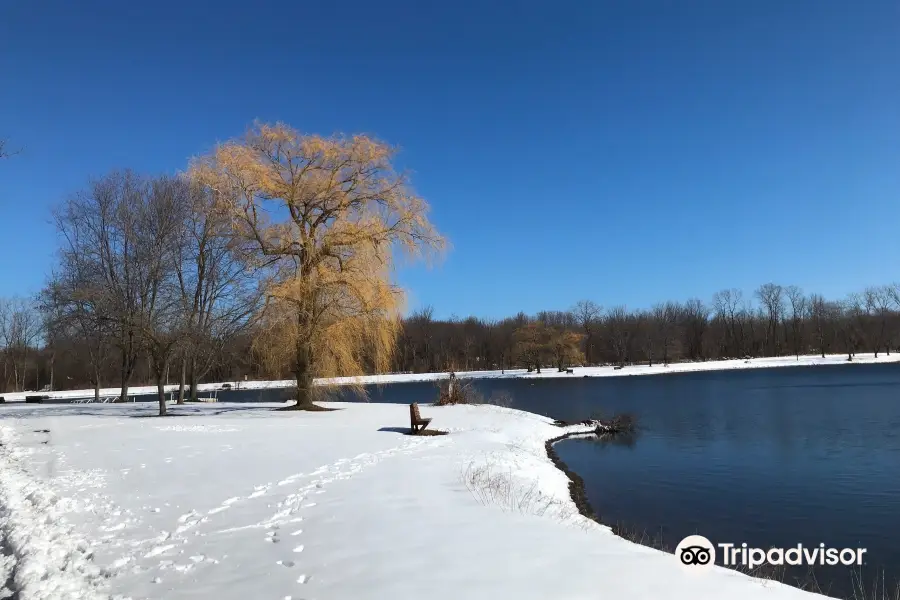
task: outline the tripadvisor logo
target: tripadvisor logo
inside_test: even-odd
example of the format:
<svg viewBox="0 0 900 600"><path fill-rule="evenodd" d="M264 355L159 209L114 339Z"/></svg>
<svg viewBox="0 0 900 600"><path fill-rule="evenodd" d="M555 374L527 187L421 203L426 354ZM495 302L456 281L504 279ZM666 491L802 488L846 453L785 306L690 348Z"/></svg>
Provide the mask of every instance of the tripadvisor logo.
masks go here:
<svg viewBox="0 0 900 600"><path fill-rule="evenodd" d="M833 548L820 544L816 547L806 547L801 544L788 548L771 548L767 550L750 547L746 544L722 543L714 544L704 536L692 535L683 539L676 548L675 554L682 566L692 571L704 571L716 564L717 547L722 566L731 567L739 565L753 569L763 564L776 565L802 565L817 566L854 565L859 566L863 564L863 556L866 552L866 548Z"/></svg>
<svg viewBox="0 0 900 600"><path fill-rule="evenodd" d="M715 563L716 548L708 539L703 536L697 535L692 535L683 539L676 548L675 554L679 559L681 564L692 569L705 570L712 567Z"/></svg>

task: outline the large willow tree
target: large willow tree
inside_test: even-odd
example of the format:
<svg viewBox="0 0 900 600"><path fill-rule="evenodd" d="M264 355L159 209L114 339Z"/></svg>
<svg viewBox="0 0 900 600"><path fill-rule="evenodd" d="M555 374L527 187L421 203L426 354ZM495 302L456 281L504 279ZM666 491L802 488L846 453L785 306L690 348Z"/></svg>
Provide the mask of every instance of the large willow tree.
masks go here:
<svg viewBox="0 0 900 600"><path fill-rule="evenodd" d="M211 188L233 223L233 230L266 276L267 304L255 347L270 364L289 364L297 379L295 409L311 409L317 396L313 377L357 376L367 369L382 371L389 367L396 344L404 293L390 281L397 258L430 258L444 249L444 241L427 218L428 204L410 189L407 176L393 169L394 149L365 135L324 137L305 135L281 123L255 125L244 137L218 145L212 153L193 161L189 172L196 181Z"/></svg>

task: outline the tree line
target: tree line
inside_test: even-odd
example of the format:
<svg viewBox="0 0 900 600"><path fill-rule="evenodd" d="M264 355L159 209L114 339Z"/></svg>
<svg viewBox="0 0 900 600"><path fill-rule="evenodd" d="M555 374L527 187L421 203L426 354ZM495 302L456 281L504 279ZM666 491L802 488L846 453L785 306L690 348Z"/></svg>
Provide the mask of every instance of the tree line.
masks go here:
<svg viewBox="0 0 900 600"><path fill-rule="evenodd" d="M819 294L805 294L797 287L766 283L747 295L737 288L718 291L708 303L695 298L684 302L661 302L646 310L629 311L624 305L606 309L589 300L580 301L567 311L544 311L530 316L523 314L493 322L475 318L434 320L432 308L421 309L405 319L394 369L413 372L555 367L560 369L572 365L654 365L672 362L784 356L789 355L846 353L850 361L857 352L887 353L900 346L900 285L875 286L840 300L829 301Z"/></svg>
<svg viewBox="0 0 900 600"><path fill-rule="evenodd" d="M0 299L0 360L4 390L71 389L117 387L124 402L130 386L155 382L162 414L166 409L164 386L179 383L178 401L195 398L200 381L294 378L296 408L313 410L317 392L312 378L377 373L556 368L560 371L574 365L628 365L821 353L888 353L900 343L900 285L875 286L837 301L769 282L748 294L736 289L722 290L708 301L662 302L642 311L581 301L569 309L499 319L436 319L430 306L401 317L403 293L389 278L397 257L438 258L446 242L427 219L428 204L413 192L406 174L393 170L394 147L365 136L323 136L303 134L283 124L255 124L248 132L195 159L178 175L145 175L122 169L91 180L55 208L52 217L60 240L56 260L41 292L34 298Z"/></svg>
<svg viewBox="0 0 900 600"><path fill-rule="evenodd" d="M798 288L768 283L747 295L733 288L716 293L710 301L663 302L647 310L629 311L620 305L606 310L592 301L580 301L569 310L542 312L489 321L475 317L436 319L432 307L421 308L401 320L392 361L386 371L412 373L529 368L535 370L583 365L660 365L672 362L843 353L850 359L858 352L889 354L900 347L900 285L873 287L839 301L828 301L818 294L804 294ZM117 320L134 324L134 332L120 325L115 331L89 321L90 310L70 306L68 314L53 302L61 282L56 278L36 302L19 299L0 300L0 338L4 388L10 390L34 389L45 385L57 389L114 386L124 381L185 383L180 398L190 398L197 382L252 379L283 379L292 376L291 365L269 363L252 341L260 334L257 316L264 302L258 288L225 268L228 264L214 260L208 263L232 276L199 277L176 279L177 298L163 299L156 309L132 303ZM136 346L134 340L145 333L143 322L160 323L147 344ZM196 293L200 281L217 281L205 285L228 294Z"/></svg>

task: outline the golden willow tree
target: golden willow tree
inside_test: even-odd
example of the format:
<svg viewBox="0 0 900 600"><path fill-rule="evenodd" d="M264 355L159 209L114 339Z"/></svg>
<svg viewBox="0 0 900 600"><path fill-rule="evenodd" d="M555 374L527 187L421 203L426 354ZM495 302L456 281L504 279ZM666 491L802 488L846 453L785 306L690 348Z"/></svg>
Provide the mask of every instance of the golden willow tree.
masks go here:
<svg viewBox="0 0 900 600"><path fill-rule="evenodd" d="M267 299L260 333L253 346L270 365L289 365L296 377L296 409L311 409L322 388L313 386L314 377L358 376L368 370L387 371L395 349L404 294L390 279L398 258L430 258L444 249L445 242L427 218L429 206L409 188L408 176L393 169L394 148L363 135L323 137L303 134L282 123L255 125L244 137L221 144L211 153L192 162L189 173L195 181L210 188L230 218L234 232L265 277Z"/></svg>

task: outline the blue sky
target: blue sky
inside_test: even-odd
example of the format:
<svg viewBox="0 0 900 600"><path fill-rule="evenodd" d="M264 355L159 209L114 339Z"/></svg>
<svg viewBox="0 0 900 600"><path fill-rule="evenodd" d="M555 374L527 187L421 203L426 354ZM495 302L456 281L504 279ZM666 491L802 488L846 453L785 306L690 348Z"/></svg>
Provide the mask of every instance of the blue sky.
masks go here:
<svg viewBox="0 0 900 600"><path fill-rule="evenodd" d="M240 134L254 119L281 120L309 133L366 132L402 147L401 165L412 170L414 186L433 206L432 218L454 247L438 267L404 270L399 279L411 291L411 305L432 304L437 315L501 317L522 310L565 309L581 298L638 308L666 299L709 298L716 290L775 281L834 296L898 279L895 260L900 253L900 4L894 1L762 0L754 2L621 0L617 2L521 1L289 3L264 1L85 2L6 0L0 4L0 133L24 151L0 166L0 296L38 291L53 260L55 237L48 218L51 207L92 177L121 166L152 173L174 171L218 141Z"/></svg>

